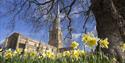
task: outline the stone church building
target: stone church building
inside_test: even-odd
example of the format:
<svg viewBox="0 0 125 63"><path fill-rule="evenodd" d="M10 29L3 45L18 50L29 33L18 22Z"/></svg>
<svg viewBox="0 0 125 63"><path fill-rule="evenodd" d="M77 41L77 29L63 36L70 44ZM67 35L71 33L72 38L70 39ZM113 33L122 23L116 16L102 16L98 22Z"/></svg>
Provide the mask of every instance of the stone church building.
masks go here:
<svg viewBox="0 0 125 63"><path fill-rule="evenodd" d="M45 42L40 42L26 37L18 33L14 33L8 37L5 42L5 45L4 43L5 48L8 48L6 49L10 48L14 50L17 48L26 49L29 51L38 51L43 50L41 51L46 50L50 50L54 52L58 51L57 50L57 48L48 44L43 43Z"/></svg>

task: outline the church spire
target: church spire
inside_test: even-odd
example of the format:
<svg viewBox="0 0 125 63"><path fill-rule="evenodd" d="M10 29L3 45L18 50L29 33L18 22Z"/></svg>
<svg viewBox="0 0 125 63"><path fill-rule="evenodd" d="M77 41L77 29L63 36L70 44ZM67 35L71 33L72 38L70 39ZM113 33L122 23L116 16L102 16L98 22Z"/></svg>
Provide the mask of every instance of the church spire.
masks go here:
<svg viewBox="0 0 125 63"><path fill-rule="evenodd" d="M51 31L50 32L49 44L58 48L62 48L63 46L62 38L62 34L60 24L60 8L58 3L57 7L58 11L57 9L57 16L55 20L54 22L53 20L53 27Z"/></svg>
<svg viewBox="0 0 125 63"><path fill-rule="evenodd" d="M60 8L58 3L57 7L58 11L57 9L57 16L55 22L54 20L54 25L56 25L56 28L60 30L61 30L60 23Z"/></svg>

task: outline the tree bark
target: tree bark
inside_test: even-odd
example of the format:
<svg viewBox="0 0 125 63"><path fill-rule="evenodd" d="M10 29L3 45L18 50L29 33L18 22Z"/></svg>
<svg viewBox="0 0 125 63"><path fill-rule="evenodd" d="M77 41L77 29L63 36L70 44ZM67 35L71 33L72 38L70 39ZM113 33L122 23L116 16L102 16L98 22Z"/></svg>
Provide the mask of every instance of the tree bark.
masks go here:
<svg viewBox="0 0 125 63"><path fill-rule="evenodd" d="M110 55L114 55L116 56L118 61L121 63L122 63L122 60L125 59L125 53L121 51L120 46L125 40L125 0L92 0L92 9L94 16L95 14L96 24L98 35L101 38L106 38L106 36L109 40L110 44L109 43L109 48L107 49L102 49L103 52L108 54Z"/></svg>

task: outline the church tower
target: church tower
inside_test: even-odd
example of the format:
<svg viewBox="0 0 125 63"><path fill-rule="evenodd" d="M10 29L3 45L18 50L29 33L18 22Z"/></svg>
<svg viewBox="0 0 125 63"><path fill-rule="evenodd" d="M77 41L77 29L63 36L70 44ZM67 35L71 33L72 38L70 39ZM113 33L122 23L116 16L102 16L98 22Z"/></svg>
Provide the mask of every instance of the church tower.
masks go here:
<svg viewBox="0 0 125 63"><path fill-rule="evenodd" d="M49 33L49 45L59 48L62 48L63 46L62 38L62 34L60 24L60 12L59 5L58 3L58 8L57 15L56 19L53 21L52 28Z"/></svg>

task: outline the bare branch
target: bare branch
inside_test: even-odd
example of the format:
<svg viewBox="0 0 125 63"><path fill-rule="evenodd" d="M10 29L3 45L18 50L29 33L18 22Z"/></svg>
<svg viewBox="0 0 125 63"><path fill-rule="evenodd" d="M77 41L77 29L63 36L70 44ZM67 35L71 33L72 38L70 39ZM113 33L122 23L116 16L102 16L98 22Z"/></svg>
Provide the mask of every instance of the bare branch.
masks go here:
<svg viewBox="0 0 125 63"><path fill-rule="evenodd" d="M39 3L37 0L34 0L30 2L37 4L35 5L45 5L54 1L55 0L50 0L43 3Z"/></svg>

